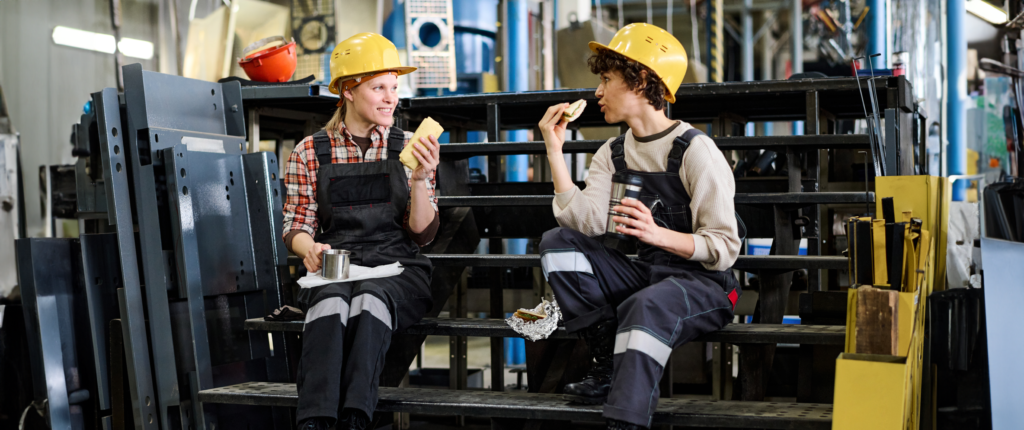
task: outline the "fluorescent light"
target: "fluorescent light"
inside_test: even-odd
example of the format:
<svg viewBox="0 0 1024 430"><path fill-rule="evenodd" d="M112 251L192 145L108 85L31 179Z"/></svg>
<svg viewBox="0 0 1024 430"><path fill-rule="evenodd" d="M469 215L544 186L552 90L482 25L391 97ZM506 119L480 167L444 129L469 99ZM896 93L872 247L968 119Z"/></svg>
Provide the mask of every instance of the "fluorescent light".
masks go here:
<svg viewBox="0 0 1024 430"><path fill-rule="evenodd" d="M995 25L1001 25L1007 23L1007 15L1005 11L983 0L967 0L965 9L978 17Z"/></svg>
<svg viewBox="0 0 1024 430"><path fill-rule="evenodd" d="M70 28L61 26L54 27L52 37L55 44L90 50L111 54L115 52L115 40L113 36Z"/></svg>
<svg viewBox="0 0 1024 430"><path fill-rule="evenodd" d="M122 38L118 45L118 49L126 56L148 60L152 58L154 53L154 45L150 42L128 38Z"/></svg>
<svg viewBox="0 0 1024 430"><path fill-rule="evenodd" d="M147 60L152 59L154 52L154 47L151 42L123 37L119 43L115 43L115 38L111 35L80 30L62 26L58 26L53 29L52 37L55 44L100 52L108 54L113 54L117 48L125 56Z"/></svg>

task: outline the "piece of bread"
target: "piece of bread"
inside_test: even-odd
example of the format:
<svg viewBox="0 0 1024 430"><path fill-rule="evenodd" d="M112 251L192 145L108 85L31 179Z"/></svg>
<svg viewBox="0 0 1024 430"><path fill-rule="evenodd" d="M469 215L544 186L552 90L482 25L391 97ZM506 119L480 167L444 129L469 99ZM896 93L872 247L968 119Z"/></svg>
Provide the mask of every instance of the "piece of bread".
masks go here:
<svg viewBox="0 0 1024 430"><path fill-rule="evenodd" d="M571 122L575 120L582 114L586 107L587 104L585 99L580 99L569 106L563 113L563 119L567 122Z"/></svg>
<svg viewBox="0 0 1024 430"><path fill-rule="evenodd" d="M430 117L428 117L422 121L420 125L414 133L409 143L403 149L400 154L400 161L406 166L413 170L419 167L420 163L413 153L414 145L423 145L420 141L421 137L433 136L438 139L444 130L442 126Z"/></svg>

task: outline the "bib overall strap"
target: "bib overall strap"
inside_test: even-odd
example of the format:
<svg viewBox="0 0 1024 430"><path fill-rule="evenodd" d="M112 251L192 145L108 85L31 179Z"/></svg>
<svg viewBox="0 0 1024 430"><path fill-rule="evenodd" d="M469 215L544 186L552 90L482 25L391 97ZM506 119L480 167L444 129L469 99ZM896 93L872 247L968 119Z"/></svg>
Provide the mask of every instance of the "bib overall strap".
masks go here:
<svg viewBox="0 0 1024 430"><path fill-rule="evenodd" d="M398 160L405 143L405 132L400 128L392 126L390 129L388 137L388 150L387 159L390 160Z"/></svg>
<svg viewBox="0 0 1024 430"><path fill-rule="evenodd" d="M610 144L611 155L616 173L626 172L627 168L627 165L624 158L624 147L625 135L624 134L615 138Z"/></svg>
<svg viewBox="0 0 1024 430"><path fill-rule="evenodd" d="M313 142L316 154L319 164L323 166L332 164L332 151L330 138L325 130L321 130L313 134Z"/></svg>
<svg viewBox="0 0 1024 430"><path fill-rule="evenodd" d="M705 134L698 129L695 128L685 131L681 136L675 138L673 142L673 147L670 151L667 166L666 172L679 174L678 173L681 167L681 161L685 152L693 138Z"/></svg>

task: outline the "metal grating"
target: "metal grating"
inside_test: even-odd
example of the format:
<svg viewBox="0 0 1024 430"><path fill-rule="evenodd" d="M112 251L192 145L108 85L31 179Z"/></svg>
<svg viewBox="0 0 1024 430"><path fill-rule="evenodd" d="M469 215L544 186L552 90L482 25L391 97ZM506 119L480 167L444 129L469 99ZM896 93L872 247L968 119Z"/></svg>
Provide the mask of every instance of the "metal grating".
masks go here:
<svg viewBox="0 0 1024 430"><path fill-rule="evenodd" d="M412 76L415 88L446 88L453 92L456 87L456 77L454 40L454 25L451 0L407 0L405 4L406 18L406 47L409 59L409 64L419 69ZM438 40L421 40L422 34L431 34L437 36ZM432 29L435 31L420 31L425 29Z"/></svg>
<svg viewBox="0 0 1024 430"><path fill-rule="evenodd" d="M571 404L562 399L560 394L517 393L507 392L400 388L380 387L377 412L403 412L502 418L550 419L592 422L603 422L601 405L587 405ZM679 426L784 429L831 429L832 404L765 402L719 401L674 398L660 400L652 424L666 424ZM294 384L251 382L231 386L201 391L199 395L201 402L248 405L296 407L297 395Z"/></svg>
<svg viewBox="0 0 1024 430"><path fill-rule="evenodd" d="M310 75L314 75L316 82L326 83L330 77L330 73L326 66L327 62L325 59L330 54L309 54L297 56L296 70L294 74L294 79L299 79L304 78Z"/></svg>
<svg viewBox="0 0 1024 430"><path fill-rule="evenodd" d="M449 15L450 1L442 0L413 0L409 2L409 11L414 14L425 15L439 15L444 16Z"/></svg>
<svg viewBox="0 0 1024 430"><path fill-rule="evenodd" d="M453 85L454 80L448 69L448 65L450 57L446 55L429 54L431 55L414 55L412 58L413 65L418 68L416 75L417 87L422 88L447 88Z"/></svg>

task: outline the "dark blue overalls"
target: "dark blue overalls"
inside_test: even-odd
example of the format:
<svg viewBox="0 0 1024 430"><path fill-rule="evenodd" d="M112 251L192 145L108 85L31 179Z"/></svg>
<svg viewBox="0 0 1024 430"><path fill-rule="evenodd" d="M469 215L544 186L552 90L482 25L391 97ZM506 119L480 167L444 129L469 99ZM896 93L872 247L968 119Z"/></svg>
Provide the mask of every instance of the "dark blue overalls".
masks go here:
<svg viewBox="0 0 1024 430"><path fill-rule="evenodd" d="M376 405L379 379L393 332L402 330L419 321L433 305L429 288L431 264L402 227L409 198L408 176L398 157L404 145L404 131L391 126L386 159L378 162L331 164L331 141L324 130L314 134L313 141L319 162L317 195L319 231L314 241L352 252L351 264L372 267L399 262L405 267L403 273L392 277L351 282L339 282L300 291L299 303L306 313L302 350L297 377L298 399L297 419L299 423L308 418L323 417L334 422L343 408L358 409L371 418Z"/></svg>
<svg viewBox="0 0 1024 430"><path fill-rule="evenodd" d="M563 313L567 330L574 332L613 318L619 319L614 342L614 368L610 392L604 407L604 416L648 428L659 397L659 382L666 363L673 349L706 333L719 330L732 320L734 307L740 293L739 284L730 270L710 271L699 264L650 245L638 243L639 261L631 261L626 255L572 229L556 228L545 233L540 244L543 269ZM666 172L649 173L628 169L624 157L624 135L609 143L616 173L627 172L644 177L641 200L650 210L658 225L678 232L693 233L690 200L678 174L688 142L701 131L690 130L674 140Z"/></svg>

